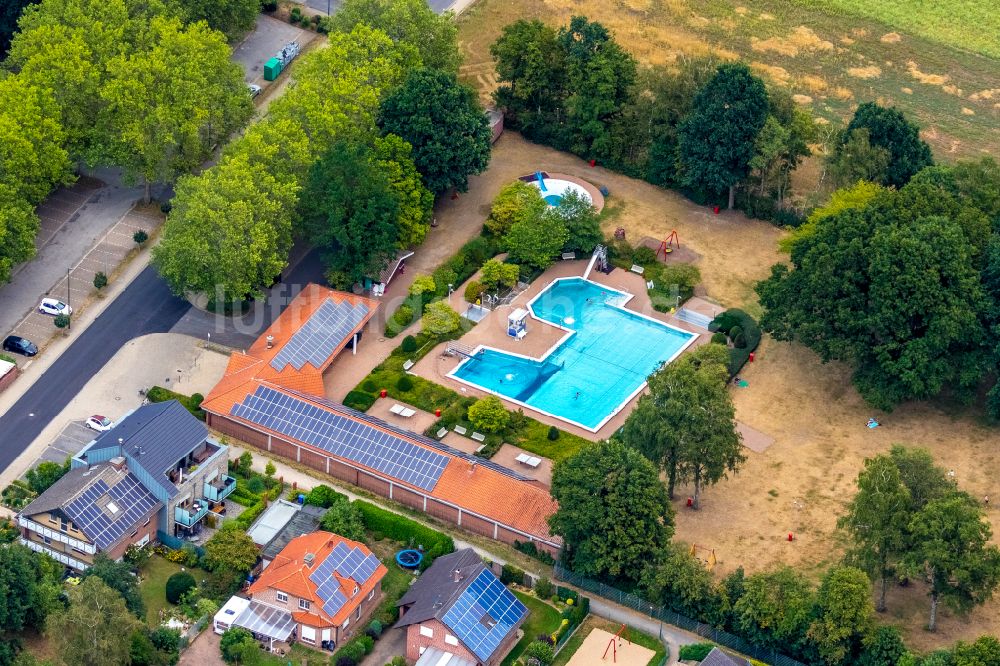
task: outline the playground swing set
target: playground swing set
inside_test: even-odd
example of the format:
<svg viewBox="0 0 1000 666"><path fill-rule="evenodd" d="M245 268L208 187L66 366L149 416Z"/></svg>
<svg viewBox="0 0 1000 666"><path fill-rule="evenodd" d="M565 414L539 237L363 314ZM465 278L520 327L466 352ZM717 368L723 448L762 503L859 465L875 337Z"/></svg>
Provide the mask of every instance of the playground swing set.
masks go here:
<svg viewBox="0 0 1000 666"><path fill-rule="evenodd" d="M623 639L631 645L631 641L625 636L626 625L623 623L617 633L610 639L602 657L602 661L605 661L609 651L612 651L613 663L617 663L617 649Z"/></svg>
<svg viewBox="0 0 1000 666"><path fill-rule="evenodd" d="M676 230L672 230L668 236L661 243L656 253L656 257L659 258L661 252L663 255L663 259L666 260L668 255L673 252L675 246L678 250L680 247L679 237Z"/></svg>

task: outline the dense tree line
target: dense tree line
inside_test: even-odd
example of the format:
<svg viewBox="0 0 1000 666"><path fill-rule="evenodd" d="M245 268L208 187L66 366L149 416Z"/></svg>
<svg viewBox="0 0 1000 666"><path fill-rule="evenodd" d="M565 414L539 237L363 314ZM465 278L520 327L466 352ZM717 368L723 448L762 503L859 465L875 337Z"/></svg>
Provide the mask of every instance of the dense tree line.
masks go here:
<svg viewBox="0 0 1000 666"><path fill-rule="evenodd" d="M420 243L431 221L432 192L463 185L467 176L485 168L489 153L489 133L486 118L471 92L454 79L459 57L452 19L434 15L422 0L388 3L381 0L349 0L326 25L331 29L328 46L302 58L294 69L295 85L270 106L268 117L250 127L242 138L227 146L218 164L201 175L182 179L153 260L175 293L202 293L212 301L236 301L259 294L284 267L296 233L322 250L330 283L343 287L366 277L374 277L398 248ZM220 209L215 202L225 199L232 204Z"/></svg>
<svg viewBox="0 0 1000 666"><path fill-rule="evenodd" d="M506 114L506 123L530 139L597 160L617 170L661 186L681 188L699 200L728 197L730 208L737 202L759 214L762 209L750 200L762 199L770 212L781 205L790 177L800 159L809 154L808 142L815 138L815 127L810 115L798 108L786 92L769 88L743 64L723 64L711 57L682 60L676 68L638 68L634 59L617 43L603 25L575 16L568 25L556 30L537 20L521 20L505 27L500 38L491 47L500 84L494 99Z"/></svg>
<svg viewBox="0 0 1000 666"><path fill-rule="evenodd" d="M0 239L0 283L8 280L13 266L32 257L39 224L33 208L58 185L72 182L76 165L122 167L127 181L144 181L147 201L151 182L170 182L204 162L211 148L248 120L252 109L240 66L229 60L230 51L223 35L201 20L196 3L181 5L168 0L149 2L137 0L46 0L24 7L4 65L9 75L0 80ZM241 3L256 14L256 2L234 0L225 6ZM221 20L216 26L227 30L235 25Z"/></svg>
<svg viewBox="0 0 1000 666"><path fill-rule="evenodd" d="M785 244L791 255L791 266L780 264L756 287L765 311L761 326L779 340L798 340L827 360L840 360L853 365L855 386L871 405L887 410L906 400L935 398L945 392L962 400L972 400L984 382L993 385L987 404L990 415L1000 416L1000 389L995 382L1000 351L1000 217L1000 166L993 159L923 168L897 191L863 183L834 194L829 204L816 210Z"/></svg>

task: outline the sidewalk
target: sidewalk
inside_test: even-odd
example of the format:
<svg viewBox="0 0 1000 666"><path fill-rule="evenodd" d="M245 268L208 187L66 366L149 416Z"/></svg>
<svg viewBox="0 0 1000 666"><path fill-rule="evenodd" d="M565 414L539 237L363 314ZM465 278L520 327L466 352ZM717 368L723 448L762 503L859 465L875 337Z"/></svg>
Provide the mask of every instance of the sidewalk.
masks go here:
<svg viewBox="0 0 1000 666"><path fill-rule="evenodd" d="M704 638L667 624L662 624L656 619L583 591L591 601L590 609L593 614L617 623L622 623L653 636L661 637L670 655L668 664L677 662L680 645L704 642ZM343 484L332 479L322 480L288 465L279 456L269 457L267 453L256 449L249 449L253 456L253 470L263 473L268 460L272 461L276 469L275 476L283 479L285 483L292 484L304 493L321 483L333 487L351 500L360 499L376 504L385 509L427 525L438 531L440 526L427 523L412 515L405 513L374 499L354 493ZM461 532L446 530L453 538L456 548L471 548L484 558L502 565L508 562L494 552L455 536ZM230 460L236 460L247 449L230 443ZM537 576L545 575L538 570L527 572ZM566 583L560 583L567 587L576 588Z"/></svg>

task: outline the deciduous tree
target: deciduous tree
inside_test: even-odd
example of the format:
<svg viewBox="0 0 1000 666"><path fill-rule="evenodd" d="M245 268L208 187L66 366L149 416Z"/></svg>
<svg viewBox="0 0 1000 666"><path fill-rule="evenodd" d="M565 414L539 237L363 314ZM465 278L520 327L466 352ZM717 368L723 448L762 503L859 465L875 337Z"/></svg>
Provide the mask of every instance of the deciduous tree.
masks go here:
<svg viewBox="0 0 1000 666"><path fill-rule="evenodd" d="M369 146L357 141L337 141L310 171L299 205L300 224L312 244L321 249L331 282L344 286L378 275L392 256L397 246L398 232L396 225L399 209L398 201L385 174L374 164Z"/></svg>
<svg viewBox="0 0 1000 666"><path fill-rule="evenodd" d="M553 211L564 219L568 237L563 249L568 252L577 251L587 254L591 253L597 245L603 241L604 237L601 231L599 215L589 199L574 191L570 191L563 196Z"/></svg>
<svg viewBox="0 0 1000 666"><path fill-rule="evenodd" d="M460 325L460 315L449 306L446 301L436 301L427 305L421 319L421 323L423 330L438 336L448 335L458 329Z"/></svg>
<svg viewBox="0 0 1000 666"><path fill-rule="evenodd" d="M704 564L693 556L686 544L675 541L669 543L662 554L644 570L642 581L646 599L664 605L681 614L715 625L720 624L728 611L728 600L717 588L712 574Z"/></svg>
<svg viewBox="0 0 1000 666"><path fill-rule="evenodd" d="M908 120L901 111L894 107L886 108L874 102L867 102L858 106L844 136L849 137L854 130L862 128L868 130L868 139L871 145L883 148L888 152L888 163L884 179L876 182L900 188L905 185L911 177L925 167L933 164L930 148L919 136L919 128Z"/></svg>
<svg viewBox="0 0 1000 666"><path fill-rule="evenodd" d="M512 183L502 188L493 201L489 215L485 223L486 229L495 236L502 237L506 235L515 222L532 216L541 214L548 206L542 198L539 188L519 180Z"/></svg>
<svg viewBox="0 0 1000 666"><path fill-rule="evenodd" d="M142 625L128 610L121 596L109 587L96 575L86 578L80 585L68 588L69 605L67 609L54 613L48 619L46 630L61 661L66 664L87 664L95 666L118 666L129 662L132 633Z"/></svg>
<svg viewBox="0 0 1000 666"><path fill-rule="evenodd" d="M9 282L14 266L32 258L36 251L34 240L40 228L40 222L31 204L17 194L12 187L0 184L0 285Z"/></svg>
<svg viewBox="0 0 1000 666"><path fill-rule="evenodd" d="M517 282L519 275L518 265L502 262L498 259L494 258L487 261L482 267L480 280L482 285L489 290L498 290L513 287Z"/></svg>
<svg viewBox="0 0 1000 666"><path fill-rule="evenodd" d="M261 10L261 0L185 0L181 3L185 18L189 23L202 20L206 21L209 27L224 33L228 40L234 40L253 29L257 17Z"/></svg>
<svg viewBox="0 0 1000 666"><path fill-rule="evenodd" d="M805 578L788 566L773 571L751 575L746 578L744 592L733 608L739 632L754 644L784 651L799 648L809 623L815 595Z"/></svg>
<svg viewBox="0 0 1000 666"><path fill-rule="evenodd" d="M929 631L936 630L938 604L942 602L959 612L965 612L989 599L1000 582L1000 549L989 543L992 533L990 526L978 504L965 493L953 492L947 496L929 501L911 520L909 527L911 535L911 549L903 559L910 571L929 580L931 605L928 626Z"/></svg>
<svg viewBox="0 0 1000 666"><path fill-rule="evenodd" d="M473 426L477 430L493 433L502 431L506 428L510 420L510 414L499 399L494 396L484 396L470 406L468 410L468 417Z"/></svg>
<svg viewBox="0 0 1000 666"><path fill-rule="evenodd" d="M907 545L906 533L911 514L910 493L900 478L900 473L895 461L890 456L880 455L865 460L864 467L857 480L858 491L848 506L848 513L841 518L838 524L849 532L854 542L854 547L851 552L851 561L856 563L878 583L876 608L879 612L886 610L886 593L893 566L904 553Z"/></svg>
<svg viewBox="0 0 1000 666"><path fill-rule="evenodd" d="M138 579L132 573L128 564L122 561L115 561L102 554L97 554L94 559L93 565L84 572L83 578L94 576L98 577L110 588L120 594L128 609L140 620L144 620L146 612L145 606L139 590Z"/></svg>
<svg viewBox="0 0 1000 666"><path fill-rule="evenodd" d="M256 563L260 553L253 541L246 533L239 529L226 529L220 530L207 541L205 547L205 566L214 571L230 571L239 574L244 574L250 571Z"/></svg>
<svg viewBox="0 0 1000 666"><path fill-rule="evenodd" d="M769 107L766 88L761 80L752 74L745 64L727 64L719 67L715 76L696 96L692 111L681 124L678 133L678 141L682 180L687 186L711 193L729 190L729 208L733 208L736 185L746 179L754 153L757 136L766 121Z"/></svg>
<svg viewBox="0 0 1000 666"><path fill-rule="evenodd" d="M574 571L586 576L601 576L636 581L647 563L654 561L667 544L673 532L672 510L655 467L639 453L615 441L606 441L587 446L573 456L557 464L553 473L552 494L558 503L558 509L548 520L553 533L563 536L566 560Z"/></svg>
<svg viewBox="0 0 1000 666"><path fill-rule="evenodd" d="M886 183L890 160L889 150L881 145L873 145L870 139L870 131L866 128L860 127L843 133L828 161L828 170L834 183L841 186L846 186L859 181L867 181L875 183Z"/></svg>
<svg viewBox="0 0 1000 666"><path fill-rule="evenodd" d="M491 133L488 120L473 91L465 85L459 83L454 75L437 70L422 69L411 71L401 87L387 97L382 104L379 116L379 124L383 132L398 135L413 146L413 160L431 192L440 193L452 188L466 192L468 185L468 176L483 172L489 162Z"/></svg>
<svg viewBox="0 0 1000 666"><path fill-rule="evenodd" d="M504 243L509 253L509 258L518 263L541 269L548 267L569 239L565 218L551 209L546 209L517 220L511 227L504 239Z"/></svg>
<svg viewBox="0 0 1000 666"><path fill-rule="evenodd" d="M16 633L28 628L42 629L50 611L54 609L61 590L60 580L62 568L55 561L20 544L8 544L0 548L0 631Z"/></svg>
<svg viewBox="0 0 1000 666"><path fill-rule="evenodd" d="M59 120L59 113L48 89L28 83L18 75L0 79L0 187L11 190L15 203L19 198L31 205L37 205L59 184L72 182L69 159L63 145L64 133Z"/></svg>
<svg viewBox="0 0 1000 666"><path fill-rule="evenodd" d="M853 664L861 650L862 641L874 627L873 610L871 600L871 585L864 571L851 567L839 567L828 570L816 595L815 618L808 627L807 636L815 646L824 663L834 666L841 664Z"/></svg>
<svg viewBox="0 0 1000 666"><path fill-rule="evenodd" d="M365 539L366 533L363 519L355 506L345 498L338 498L322 517L321 525L323 529L352 540L361 541Z"/></svg>
<svg viewBox="0 0 1000 666"><path fill-rule="evenodd" d="M396 135L389 134L374 140L372 158L376 167L381 171L386 178L398 204L397 224L398 230L397 245L401 248L415 247L423 241L429 228L432 217L434 200L433 194L424 186L423 180L412 159L412 147Z"/></svg>
<svg viewBox="0 0 1000 666"><path fill-rule="evenodd" d="M446 13L439 15L433 11L425 0L346 0L329 20L330 27L334 30L349 32L358 24L363 24L384 32L395 42L409 45L417 49L423 66L456 74L461 61L457 43L457 27L451 14Z"/></svg>

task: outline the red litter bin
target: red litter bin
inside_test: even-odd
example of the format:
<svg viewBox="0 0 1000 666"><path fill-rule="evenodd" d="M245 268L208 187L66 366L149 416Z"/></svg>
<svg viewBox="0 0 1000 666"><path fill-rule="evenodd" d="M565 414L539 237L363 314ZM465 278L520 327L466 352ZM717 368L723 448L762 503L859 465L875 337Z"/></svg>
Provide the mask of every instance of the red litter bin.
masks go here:
<svg viewBox="0 0 1000 666"><path fill-rule="evenodd" d="M436 417L440 417L441 415L441 409L439 408L437 409L435 409L435 415Z"/></svg>
<svg viewBox="0 0 1000 666"><path fill-rule="evenodd" d="M749 362L753 363L755 358L755 354L754 352L750 352L748 356L748 358Z"/></svg>
<svg viewBox="0 0 1000 666"><path fill-rule="evenodd" d="M713 209L714 214L718 215L720 211L720 210L719 206L714 206Z"/></svg>
<svg viewBox="0 0 1000 666"><path fill-rule="evenodd" d="M688 497L686 502L686 506L689 507L693 507L693 499L692 497Z"/></svg>
<svg viewBox="0 0 1000 666"><path fill-rule="evenodd" d="M387 397L387 390L385 389L381 389L379 394L381 398L383 398Z"/></svg>
<svg viewBox="0 0 1000 666"><path fill-rule="evenodd" d="M591 159L589 162L590 167L593 168L596 166L596 161L595 159Z"/></svg>

